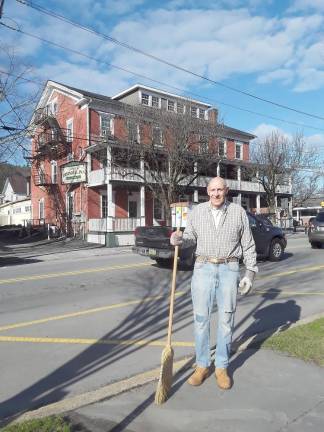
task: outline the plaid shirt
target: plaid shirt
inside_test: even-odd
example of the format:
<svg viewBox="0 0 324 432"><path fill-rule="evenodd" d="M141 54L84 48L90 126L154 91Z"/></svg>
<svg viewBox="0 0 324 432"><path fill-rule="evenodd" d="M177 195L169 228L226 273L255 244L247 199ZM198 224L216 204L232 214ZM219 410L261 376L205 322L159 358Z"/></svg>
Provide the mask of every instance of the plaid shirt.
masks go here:
<svg viewBox="0 0 324 432"><path fill-rule="evenodd" d="M243 257L243 261L247 269L257 273L255 243L250 228L247 214L243 208L239 205L232 203L226 201L221 211L222 213L219 222L218 227L216 228L212 212L212 207L209 201L194 207L188 215L187 225L184 231L183 238L183 243L185 247L196 244L196 255L209 256L209 257L222 258L234 257L239 258Z"/></svg>

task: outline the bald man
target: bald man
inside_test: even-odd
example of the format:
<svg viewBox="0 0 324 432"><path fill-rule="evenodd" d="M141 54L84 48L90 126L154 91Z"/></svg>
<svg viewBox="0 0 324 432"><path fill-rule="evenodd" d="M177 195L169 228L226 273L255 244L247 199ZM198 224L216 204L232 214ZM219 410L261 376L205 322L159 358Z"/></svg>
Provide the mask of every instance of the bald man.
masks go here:
<svg viewBox="0 0 324 432"><path fill-rule="evenodd" d="M193 304L196 360L196 367L195 371L188 380L189 385L197 386L203 383L210 373L211 360L210 351L210 319L215 297L218 307L217 342L215 357L215 374L217 383L220 388L226 390L231 388L232 380L228 373L228 369L231 347L237 298L237 291L239 286L241 295L246 295L251 290L255 274L258 270L256 264L255 243L249 225L247 214L241 206L230 202L226 198L229 190L224 179L220 177L215 177L209 183L207 189L209 201L196 206L188 216L187 225L183 234L174 232L170 239L172 245L186 246L196 245L196 259L191 284L191 291ZM240 281L239 261L242 256L246 271L244 277Z"/></svg>

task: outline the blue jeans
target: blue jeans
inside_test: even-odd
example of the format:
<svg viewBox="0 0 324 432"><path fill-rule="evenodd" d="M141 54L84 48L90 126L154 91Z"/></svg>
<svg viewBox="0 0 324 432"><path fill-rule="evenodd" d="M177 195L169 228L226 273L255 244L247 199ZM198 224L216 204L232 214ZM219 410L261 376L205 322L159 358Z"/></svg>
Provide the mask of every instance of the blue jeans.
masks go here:
<svg viewBox="0 0 324 432"><path fill-rule="evenodd" d="M215 367L220 368L227 368L229 362L236 305L237 291L239 279L239 262L230 262L226 264L216 264L205 262L196 262L195 265L191 283L191 288L194 317L195 347L196 351L196 362L198 367L209 367L211 362L210 353L210 319L214 303L215 297L217 302L218 312L217 341L215 359Z"/></svg>

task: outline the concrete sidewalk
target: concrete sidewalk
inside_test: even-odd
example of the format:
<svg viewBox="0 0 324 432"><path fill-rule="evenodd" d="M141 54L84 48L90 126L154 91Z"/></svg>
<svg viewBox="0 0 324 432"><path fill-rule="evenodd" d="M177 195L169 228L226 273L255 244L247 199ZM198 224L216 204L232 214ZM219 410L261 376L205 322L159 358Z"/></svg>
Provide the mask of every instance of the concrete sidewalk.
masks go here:
<svg viewBox="0 0 324 432"><path fill-rule="evenodd" d="M25 414L20 418L23 420L55 414L65 415L70 419L78 431L101 432L105 431L162 432L186 431L191 432L202 431L257 432L261 431L270 432L280 431L297 432L322 432L324 428L324 369L313 364L265 349L248 349L238 352L232 356L229 370L234 382L232 389L224 392L218 388L213 374L199 387L192 387L185 382L193 371L194 357L179 361L175 360L175 375L169 400L161 406L154 405L154 397L160 367L91 392L58 402Z"/></svg>
<svg viewBox="0 0 324 432"><path fill-rule="evenodd" d="M73 411L69 414L74 424L80 424L87 430L94 432L110 431L157 432L194 431L249 432L269 431L320 432L324 431L324 368L266 350L260 350L247 350L237 354L232 358L230 370L234 380L233 388L229 391L222 391L217 387L214 375L210 376L201 387L193 388L185 382L193 369L185 368L178 373L174 382L170 399L161 406L154 405L155 382L117 396Z"/></svg>

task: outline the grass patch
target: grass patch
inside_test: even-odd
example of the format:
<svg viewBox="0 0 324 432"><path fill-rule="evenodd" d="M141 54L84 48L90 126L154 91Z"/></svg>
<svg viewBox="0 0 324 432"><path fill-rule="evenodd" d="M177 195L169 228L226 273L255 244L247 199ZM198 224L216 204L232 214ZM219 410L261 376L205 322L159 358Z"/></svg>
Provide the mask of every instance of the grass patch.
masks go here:
<svg viewBox="0 0 324 432"><path fill-rule="evenodd" d="M263 342L262 347L284 352L301 359L305 361L311 361L321 366L324 366L324 318L320 318L308 324L298 326L273 336Z"/></svg>
<svg viewBox="0 0 324 432"><path fill-rule="evenodd" d="M0 429L0 432L61 432L72 432L72 430L69 423L62 418L57 416L52 416L44 418L26 421L21 423L12 424Z"/></svg>

